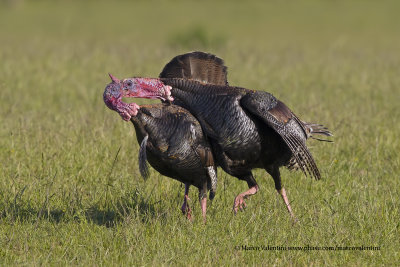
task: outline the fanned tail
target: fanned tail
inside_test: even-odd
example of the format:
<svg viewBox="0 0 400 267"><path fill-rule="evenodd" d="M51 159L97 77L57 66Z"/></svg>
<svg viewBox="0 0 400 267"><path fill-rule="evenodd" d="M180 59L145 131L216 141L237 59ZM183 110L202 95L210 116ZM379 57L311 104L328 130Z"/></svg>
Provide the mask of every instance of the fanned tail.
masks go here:
<svg viewBox="0 0 400 267"><path fill-rule="evenodd" d="M161 78L181 78L199 81L200 82L213 84L220 85L228 85L227 78L227 68L224 64L223 60L215 55L203 52L196 51L176 56L171 61L167 63L162 71L159 76Z"/></svg>

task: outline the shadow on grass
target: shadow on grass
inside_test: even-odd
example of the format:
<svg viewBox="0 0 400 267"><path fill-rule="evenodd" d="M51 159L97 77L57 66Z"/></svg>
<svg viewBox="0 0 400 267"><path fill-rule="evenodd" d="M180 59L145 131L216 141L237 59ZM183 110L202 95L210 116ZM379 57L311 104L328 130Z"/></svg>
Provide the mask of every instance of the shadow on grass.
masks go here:
<svg viewBox="0 0 400 267"><path fill-rule="evenodd" d="M85 219L89 222L99 225L109 227L113 227L117 224L127 221L131 219L139 219L144 223L156 218L163 216L163 214L159 214L156 210L155 206L159 203L151 203L133 194L133 197L120 199L117 203L108 203L108 207L102 208L98 205L94 205L85 211Z"/></svg>
<svg viewBox="0 0 400 267"><path fill-rule="evenodd" d="M165 213L160 213L155 206L161 202L150 203L135 192L131 194L113 201L110 201L104 204L95 204L87 208L82 206L78 207L72 207L66 210L46 208L46 206L36 207L30 203L19 202L8 205L4 205L0 211L0 220L6 222L12 223L19 222L38 224L42 221L48 221L52 223L69 222L73 221L79 223L84 221L107 227L113 227L118 224L134 219L139 220L145 223L157 218L165 217Z"/></svg>

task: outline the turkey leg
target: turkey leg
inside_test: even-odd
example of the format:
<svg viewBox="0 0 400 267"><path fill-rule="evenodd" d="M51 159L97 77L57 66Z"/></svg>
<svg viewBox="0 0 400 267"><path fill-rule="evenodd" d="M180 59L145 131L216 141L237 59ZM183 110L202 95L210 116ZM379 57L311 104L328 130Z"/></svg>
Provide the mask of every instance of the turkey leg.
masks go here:
<svg viewBox="0 0 400 267"><path fill-rule="evenodd" d="M291 216L295 223L296 221L297 223L297 218L295 217L291 207L289 201L287 197L285 188L283 187L279 190L276 191L281 195L281 196L284 201L288 211L289 212Z"/></svg>
<svg viewBox="0 0 400 267"><path fill-rule="evenodd" d="M189 206L189 205L188 201L190 200L188 195L189 191L190 184L185 184L185 192L183 206L182 204L181 210L184 215L186 215L187 219L191 221L192 219L192 212Z"/></svg>
<svg viewBox="0 0 400 267"><path fill-rule="evenodd" d="M207 201L207 197L205 197L201 199L200 202L201 207L202 211L202 215L204 223L206 223L206 211Z"/></svg>
<svg viewBox="0 0 400 267"><path fill-rule="evenodd" d="M267 172L271 175L274 180L275 184L275 187L277 191L281 196L286 206L288 211L294 222L297 222L297 220L294 214L290 205L290 203L287 197L285 188L282 186L280 173L278 168L273 168L275 169L269 170L267 168Z"/></svg>
<svg viewBox="0 0 400 267"><path fill-rule="evenodd" d="M199 196L200 206L201 204L202 215L204 223L206 223L206 217L207 199L207 181L205 180L201 189L199 189Z"/></svg>

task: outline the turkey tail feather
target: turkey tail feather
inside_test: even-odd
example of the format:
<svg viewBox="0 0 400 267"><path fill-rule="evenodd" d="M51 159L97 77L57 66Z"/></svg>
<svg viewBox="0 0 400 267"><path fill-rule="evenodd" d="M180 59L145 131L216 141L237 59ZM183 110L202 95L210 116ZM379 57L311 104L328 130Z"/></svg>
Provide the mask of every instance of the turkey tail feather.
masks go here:
<svg viewBox="0 0 400 267"><path fill-rule="evenodd" d="M149 170L147 162L147 158L146 149L148 139L148 135L146 135L143 139L140 146L139 155L139 169L142 176L145 181L148 178L149 174Z"/></svg>
<svg viewBox="0 0 400 267"><path fill-rule="evenodd" d="M212 54L197 51L176 56L168 63L166 65L158 77L163 78L181 78L190 79L206 83L209 83L219 85L228 85L227 78L227 68L224 64L223 60L219 58Z"/></svg>
<svg viewBox="0 0 400 267"><path fill-rule="evenodd" d="M215 196L217 188L217 169L213 166L210 166L206 167L207 176L209 176L211 183L209 195L210 200L213 200Z"/></svg>
<svg viewBox="0 0 400 267"><path fill-rule="evenodd" d="M306 122L303 121L302 123L303 123L306 129L307 133L307 138L311 138L319 141L330 142L334 142L331 140L319 138L314 137L313 134L327 136L333 136L333 135L328 129L328 128L320 124L318 124Z"/></svg>

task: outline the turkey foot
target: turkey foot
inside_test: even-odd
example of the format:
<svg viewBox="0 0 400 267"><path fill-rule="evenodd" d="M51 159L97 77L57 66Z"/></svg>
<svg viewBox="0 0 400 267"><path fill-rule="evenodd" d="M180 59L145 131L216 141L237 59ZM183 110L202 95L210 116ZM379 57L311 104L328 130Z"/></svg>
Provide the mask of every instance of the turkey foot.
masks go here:
<svg viewBox="0 0 400 267"><path fill-rule="evenodd" d="M239 208L242 211L247 206L245 202L245 199L248 197L257 193L259 189L258 185L255 185L245 192L241 193L238 195L236 197L234 201L233 212L236 214Z"/></svg>

